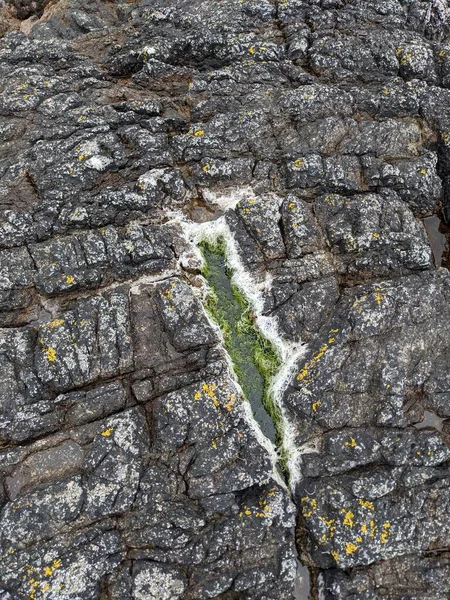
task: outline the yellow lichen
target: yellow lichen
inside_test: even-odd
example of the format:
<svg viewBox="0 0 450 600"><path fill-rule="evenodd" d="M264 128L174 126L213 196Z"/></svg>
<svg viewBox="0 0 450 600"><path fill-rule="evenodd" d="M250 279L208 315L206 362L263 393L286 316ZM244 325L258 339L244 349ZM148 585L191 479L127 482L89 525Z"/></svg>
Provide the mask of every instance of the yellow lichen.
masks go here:
<svg viewBox="0 0 450 600"><path fill-rule="evenodd" d="M74 276L70 275L68 276L66 276L66 283L70 285L71 284L75 281L75 280Z"/></svg>
<svg viewBox="0 0 450 600"><path fill-rule="evenodd" d="M229 395L228 398L229 398L229 402L225 403L225 408L230 412L232 411L234 406L236 402L236 397L233 395Z"/></svg>
<svg viewBox="0 0 450 600"><path fill-rule="evenodd" d="M357 447L357 443L355 439L356 438L350 437L350 440L345 442L344 445L344 446L348 447L355 448Z"/></svg>
<svg viewBox="0 0 450 600"><path fill-rule="evenodd" d="M306 363L300 372L297 376L297 381L302 381L306 384L310 383L313 380L307 377L310 372L310 370L316 367L318 361L322 358L329 348L331 344L335 342L335 338L330 338L327 344L324 344L314 356L311 360Z"/></svg>
<svg viewBox="0 0 450 600"><path fill-rule="evenodd" d="M103 431L101 434L103 437L107 437L111 436L112 433L114 429L115 428L111 427Z"/></svg>
<svg viewBox="0 0 450 600"><path fill-rule="evenodd" d="M54 348L50 347L49 347L44 350L44 351L47 357L47 360L50 362L55 362L56 358L56 351Z"/></svg>
<svg viewBox="0 0 450 600"><path fill-rule="evenodd" d="M317 508L317 502L314 498L310 498L307 496L301 499L302 504L305 504L302 508L302 515L306 518L307 518L311 517Z"/></svg>
<svg viewBox="0 0 450 600"><path fill-rule="evenodd" d="M386 544L389 534L389 530L391 526L391 525L389 522L385 522L383 525L383 531L380 536L380 539L382 544Z"/></svg>
<svg viewBox="0 0 450 600"><path fill-rule="evenodd" d="M64 323L64 319L56 319L52 321L51 321L48 326L51 329L58 327Z"/></svg>
<svg viewBox="0 0 450 600"><path fill-rule="evenodd" d="M354 543L348 542L346 544L346 554L349 555L353 554L354 553L358 550L358 548Z"/></svg>
<svg viewBox="0 0 450 600"><path fill-rule="evenodd" d="M339 557L339 552L335 550L334 550L330 552L331 555L336 562L338 561Z"/></svg>
<svg viewBox="0 0 450 600"><path fill-rule="evenodd" d="M305 165L305 161L302 159L298 158L291 165L293 170L295 170L302 169Z"/></svg>
<svg viewBox="0 0 450 600"><path fill-rule="evenodd" d="M375 510L375 507L373 503L369 501L365 500L364 500L360 498L359 501L360 506L362 506L370 510Z"/></svg>
<svg viewBox="0 0 450 600"><path fill-rule="evenodd" d="M193 137L203 137L205 135L205 131L202 129L195 131L193 135L195 136Z"/></svg>
<svg viewBox="0 0 450 600"><path fill-rule="evenodd" d="M322 404L320 400L319 400L312 403L311 407L314 413L315 412L316 412L318 407Z"/></svg>
<svg viewBox="0 0 450 600"><path fill-rule="evenodd" d="M355 515L354 514L352 511L347 511L345 514L343 522L343 524L349 527L353 527L354 525L354 523L353 519Z"/></svg>

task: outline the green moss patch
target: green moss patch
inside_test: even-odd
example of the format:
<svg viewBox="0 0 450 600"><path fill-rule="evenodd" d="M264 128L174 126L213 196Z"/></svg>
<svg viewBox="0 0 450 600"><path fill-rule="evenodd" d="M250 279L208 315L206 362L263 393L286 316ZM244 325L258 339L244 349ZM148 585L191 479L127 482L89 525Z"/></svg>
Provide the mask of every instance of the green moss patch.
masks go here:
<svg viewBox="0 0 450 600"><path fill-rule="evenodd" d="M266 436L281 449L283 436L280 412L270 393L270 384L280 367L280 359L274 345L257 329L251 305L241 290L231 283L232 274L226 264L226 245L220 238L216 243L202 242L200 246L205 262L203 274L207 281L210 289L206 302L206 308L213 320L220 326L225 342L225 347L231 358L239 382L246 398L251 404L254 416Z"/></svg>

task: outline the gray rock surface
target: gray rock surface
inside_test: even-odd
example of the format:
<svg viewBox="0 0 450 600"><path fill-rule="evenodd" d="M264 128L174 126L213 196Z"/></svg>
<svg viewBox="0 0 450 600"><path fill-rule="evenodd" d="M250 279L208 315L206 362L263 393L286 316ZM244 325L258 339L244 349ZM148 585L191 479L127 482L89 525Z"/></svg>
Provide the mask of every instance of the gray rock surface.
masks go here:
<svg viewBox="0 0 450 600"><path fill-rule="evenodd" d="M446 0L116 0L2 0L0 8L0 600L195 600L208 599L307 600L298 592L297 553L311 570L311 600L442 600L449 597L450 507L450 290L448 247L438 265L422 219L437 214L450 224L450 43ZM184 259L194 250L186 235L186 222L213 223L221 217L232 233L241 262L262 290L262 314L275 318L282 341L304 346L279 400L291 432L291 467L296 456L299 476L286 487L238 389L220 337L202 307L198 261Z"/></svg>

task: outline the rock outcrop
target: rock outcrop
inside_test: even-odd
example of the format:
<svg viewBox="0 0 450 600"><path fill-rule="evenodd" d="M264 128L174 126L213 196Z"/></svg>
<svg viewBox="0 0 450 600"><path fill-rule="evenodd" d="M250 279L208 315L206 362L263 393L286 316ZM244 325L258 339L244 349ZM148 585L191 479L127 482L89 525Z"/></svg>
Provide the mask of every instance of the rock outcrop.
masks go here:
<svg viewBox="0 0 450 600"><path fill-rule="evenodd" d="M441 600L448 597L450 542L450 283L446 245L442 262L423 221L431 217L450 221L450 49L447 2L411 0L37 0L0 1L0 488L0 600L200 600L205 598L279 600L307 599L299 584L297 552L311 573L312 600ZM250 415L218 329L204 311L204 280L191 233L194 223L204 231L220 220L239 259L235 278L245 275L260 299L258 316L277 326L278 342L293 350L291 369L278 384L276 399L286 428L287 472L276 465L274 449Z"/></svg>

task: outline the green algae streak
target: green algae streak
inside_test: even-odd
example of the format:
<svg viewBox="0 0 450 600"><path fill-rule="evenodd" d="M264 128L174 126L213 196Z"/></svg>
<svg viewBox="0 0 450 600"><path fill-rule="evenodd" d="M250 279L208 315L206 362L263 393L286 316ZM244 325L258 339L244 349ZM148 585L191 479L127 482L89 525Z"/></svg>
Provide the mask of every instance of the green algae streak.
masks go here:
<svg viewBox="0 0 450 600"><path fill-rule="evenodd" d="M204 242L200 245L205 261L203 273L210 287L210 293L207 300L206 307L213 320L220 326L225 342L225 346L232 360L237 377L246 398L250 403L255 418L265 436L278 445L281 445L280 417L279 412L269 394L270 381L280 367L280 361L273 346L256 328L253 314L249 303L240 290L231 284L231 274L226 265L224 241L219 241L214 245Z"/></svg>

